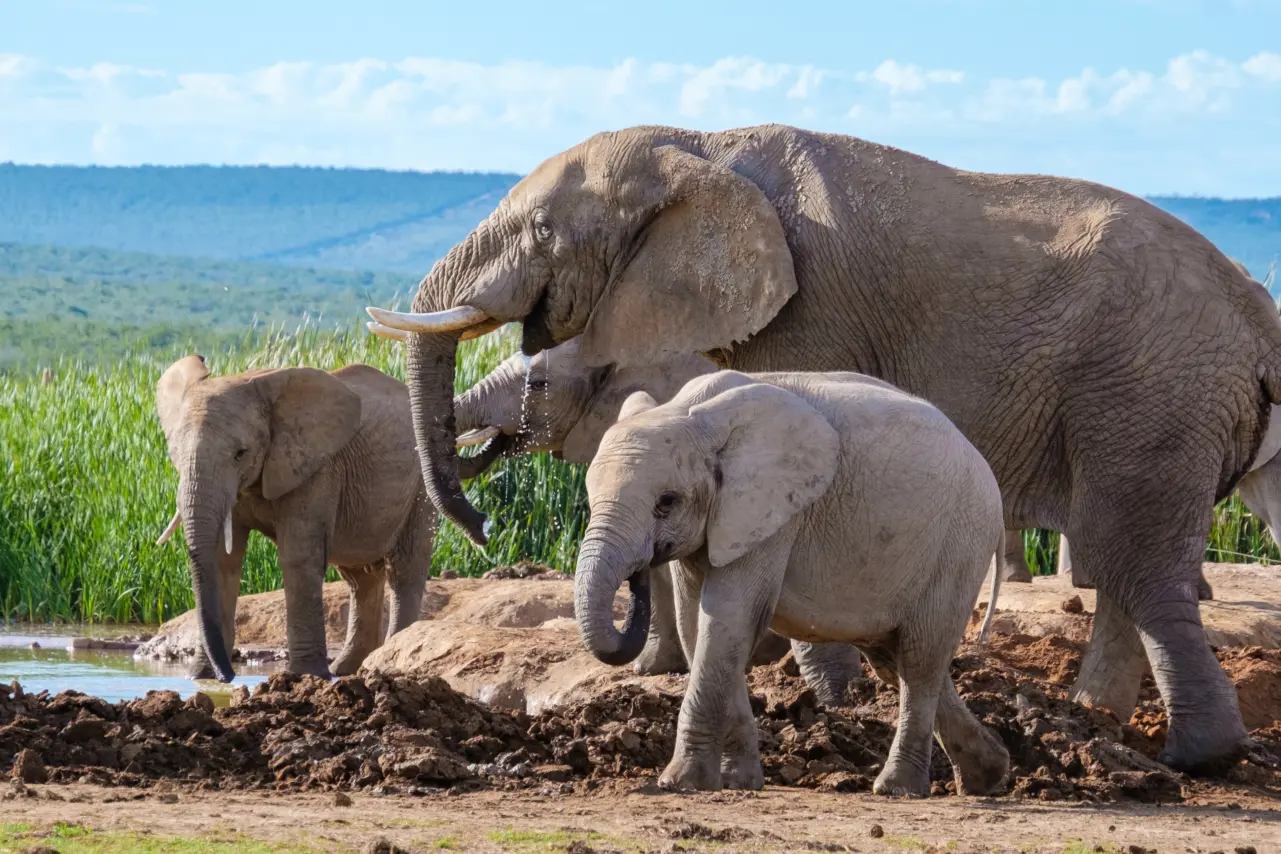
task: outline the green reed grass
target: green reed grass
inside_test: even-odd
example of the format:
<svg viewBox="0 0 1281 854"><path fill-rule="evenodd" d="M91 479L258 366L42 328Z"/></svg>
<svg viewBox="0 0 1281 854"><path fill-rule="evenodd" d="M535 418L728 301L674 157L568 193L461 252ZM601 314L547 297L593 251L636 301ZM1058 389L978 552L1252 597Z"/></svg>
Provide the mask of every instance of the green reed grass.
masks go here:
<svg viewBox="0 0 1281 854"><path fill-rule="evenodd" d="M297 328L259 330L217 353L190 344L158 354L142 346L107 367L65 361L44 372L0 377L0 613L6 620L64 620L156 623L192 607L184 539L178 535L163 547L153 543L173 512L178 475L169 461L154 406L154 384L168 364L185 353L202 352L215 376L253 368L304 365L330 370L351 363L368 364L404 380L402 345L376 338L364 330L324 329L306 320ZM587 517L583 472L541 453L499 463L489 474L466 484L469 497L492 515L496 530L484 552L471 545L453 525L443 521L435 543L433 567L472 575L526 558L571 570ZM476 382L518 346L510 328L461 346L457 384L459 391ZM255 533L251 538L242 581L242 594L278 589L281 581L273 544Z"/></svg>
<svg viewBox="0 0 1281 854"><path fill-rule="evenodd" d="M250 331L237 343L212 353L192 343L157 353L145 343L107 367L64 360L46 372L0 376L0 616L7 620L64 620L156 623L192 607L184 539L178 535L162 548L153 543L173 512L177 481L154 410L154 386L160 374L177 356L202 351L215 375L250 369L301 364L328 370L352 363L366 363L404 380L402 345L375 338L363 330L327 329L306 320L295 329L275 328ZM495 531L483 553L448 522L442 522L435 544L433 566L469 575L526 559L571 571L587 519L583 467L561 464L544 453L501 462L488 474L466 484L468 496L494 519ZM1206 557L1216 561L1281 561L1265 527L1233 496L1218 505ZM513 326L461 346L456 388L460 391L475 383L518 346ZM273 545L256 533L251 537L242 582L242 594L278 589L281 576ZM1025 554L1034 574L1054 573L1058 542L1056 532L1024 531Z"/></svg>

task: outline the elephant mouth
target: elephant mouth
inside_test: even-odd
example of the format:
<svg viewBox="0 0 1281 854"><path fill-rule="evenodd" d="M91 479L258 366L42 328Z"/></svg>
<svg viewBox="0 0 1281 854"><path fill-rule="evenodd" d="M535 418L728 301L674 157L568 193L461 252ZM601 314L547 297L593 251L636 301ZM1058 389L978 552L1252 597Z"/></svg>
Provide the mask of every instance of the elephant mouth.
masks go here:
<svg viewBox="0 0 1281 854"><path fill-rule="evenodd" d="M502 433L495 427L485 427L468 431L459 438L459 447L480 447L477 452L468 456L459 455L458 460L460 480L472 479L484 473L501 458L518 453L514 436Z"/></svg>

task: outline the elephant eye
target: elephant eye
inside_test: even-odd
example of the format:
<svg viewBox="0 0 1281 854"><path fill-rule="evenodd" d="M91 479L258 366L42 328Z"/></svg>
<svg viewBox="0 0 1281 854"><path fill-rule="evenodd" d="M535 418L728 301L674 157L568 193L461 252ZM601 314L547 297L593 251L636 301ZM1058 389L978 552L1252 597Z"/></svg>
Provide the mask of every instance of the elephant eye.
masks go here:
<svg viewBox="0 0 1281 854"><path fill-rule="evenodd" d="M545 215L540 214L535 218L533 227L535 236L539 241L545 243L550 241L553 236L552 228Z"/></svg>
<svg viewBox="0 0 1281 854"><path fill-rule="evenodd" d="M659 496L654 508L654 516L661 518L668 516L679 502L679 497L676 493L670 492L665 492Z"/></svg>
<svg viewBox="0 0 1281 854"><path fill-rule="evenodd" d="M239 462L243 459L247 452L247 448L240 448L235 452L234 457L235 462Z"/></svg>
<svg viewBox="0 0 1281 854"><path fill-rule="evenodd" d="M528 382L528 389L535 391L543 391L547 388L548 384L547 380L543 379L533 379Z"/></svg>

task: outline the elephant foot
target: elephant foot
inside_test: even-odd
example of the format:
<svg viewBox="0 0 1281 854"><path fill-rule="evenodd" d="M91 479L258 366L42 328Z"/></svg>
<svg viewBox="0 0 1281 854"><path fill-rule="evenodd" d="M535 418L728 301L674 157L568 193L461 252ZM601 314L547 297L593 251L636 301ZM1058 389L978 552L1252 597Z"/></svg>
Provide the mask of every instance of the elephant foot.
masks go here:
<svg viewBox="0 0 1281 854"><path fill-rule="evenodd" d="M326 679L332 679L333 675L330 670L327 661L322 659L319 663L295 665L292 661L288 665L288 671L298 675L311 675Z"/></svg>
<svg viewBox="0 0 1281 854"><path fill-rule="evenodd" d="M750 790L757 791L763 789L765 780L759 756L727 756L722 757L721 768L722 784L724 788L735 790Z"/></svg>
<svg viewBox="0 0 1281 854"><path fill-rule="evenodd" d="M1008 751L996 736L984 727L979 726L979 743L965 749L957 756L948 755L952 761L957 794L972 796L989 795L1001 786L1008 772L1010 763Z"/></svg>
<svg viewBox="0 0 1281 854"><path fill-rule="evenodd" d="M1226 714L1216 718L1197 718L1189 721L1187 715L1173 714L1164 747L1157 760L1176 770L1192 773L1216 771L1238 759L1249 749L1250 740L1239 716L1233 717Z"/></svg>
<svg viewBox="0 0 1281 854"><path fill-rule="evenodd" d="M1007 565L1005 569L1006 574L1003 580L1008 583L1032 583L1033 577L1028 568L1024 565Z"/></svg>
<svg viewBox="0 0 1281 854"><path fill-rule="evenodd" d="M188 671L188 678L192 680L213 680L217 679L217 674L213 666L206 658L201 657L193 661Z"/></svg>
<svg viewBox="0 0 1281 854"><path fill-rule="evenodd" d="M344 652L338 655L329 666L334 676L340 676L338 677L353 675L357 672L365 657L350 653Z"/></svg>
<svg viewBox="0 0 1281 854"><path fill-rule="evenodd" d="M1212 601L1214 598L1213 588L1203 575L1199 577L1198 586L1198 601Z"/></svg>
<svg viewBox="0 0 1281 854"><path fill-rule="evenodd" d="M664 789L673 790L718 791L722 789L722 775L721 764L718 759L700 752L692 754L676 754L667 765L659 779L659 786Z"/></svg>
<svg viewBox="0 0 1281 854"><path fill-rule="evenodd" d="M875 780L873 787L874 794L897 797L923 798L928 796L930 792L929 768L915 767L908 762L897 760L891 757Z"/></svg>
<svg viewBox="0 0 1281 854"><path fill-rule="evenodd" d="M656 644L652 642L646 646L633 664L633 670L639 675L656 675L678 673L686 673L688 669L683 652L678 644L672 643L660 643Z"/></svg>

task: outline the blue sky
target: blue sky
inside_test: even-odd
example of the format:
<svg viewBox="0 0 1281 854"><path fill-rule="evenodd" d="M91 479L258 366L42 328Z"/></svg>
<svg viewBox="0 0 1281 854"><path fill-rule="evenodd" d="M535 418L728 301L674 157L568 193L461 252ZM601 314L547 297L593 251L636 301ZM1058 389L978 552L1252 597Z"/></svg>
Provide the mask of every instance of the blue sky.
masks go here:
<svg viewBox="0 0 1281 854"><path fill-rule="evenodd" d="M1096 180L1136 192L1252 196L1281 195L1281 0L890 0L798 3L708 0L588 3L279 0L203 2L171 0L0 0L0 161L89 163L294 163L424 169L492 169L520 171L599 130L652 122L711 129L773 121L856 135L906 148L963 168L1064 174Z"/></svg>

